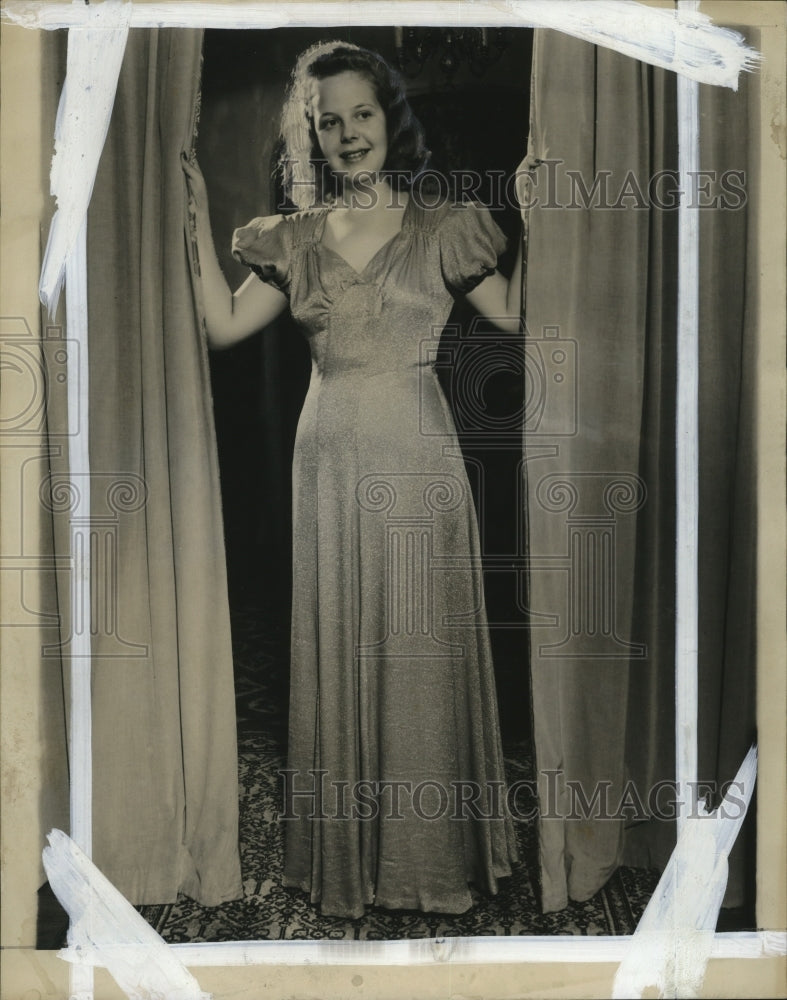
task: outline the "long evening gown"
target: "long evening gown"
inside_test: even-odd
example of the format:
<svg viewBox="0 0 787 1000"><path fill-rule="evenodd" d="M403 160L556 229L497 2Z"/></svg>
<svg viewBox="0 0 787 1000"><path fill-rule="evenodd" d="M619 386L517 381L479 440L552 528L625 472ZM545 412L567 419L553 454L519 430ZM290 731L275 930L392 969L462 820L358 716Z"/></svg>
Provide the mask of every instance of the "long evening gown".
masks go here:
<svg viewBox="0 0 787 1000"><path fill-rule="evenodd" d="M449 409L433 368L439 336L452 308L452 293L466 293L492 272L506 240L486 209L476 203L426 208L409 198L401 230L358 272L321 240L329 208L297 212L265 230L258 219L243 229L245 247L235 256L289 296L290 310L307 337L312 357L311 382L299 422L293 464L294 513L291 683L287 788L296 795L286 796L284 884L304 889L325 915L359 917L370 903L389 908L459 913L472 906L469 882L493 893L516 859L514 828L505 813L504 775L493 670L483 598L479 540L474 506Z"/></svg>

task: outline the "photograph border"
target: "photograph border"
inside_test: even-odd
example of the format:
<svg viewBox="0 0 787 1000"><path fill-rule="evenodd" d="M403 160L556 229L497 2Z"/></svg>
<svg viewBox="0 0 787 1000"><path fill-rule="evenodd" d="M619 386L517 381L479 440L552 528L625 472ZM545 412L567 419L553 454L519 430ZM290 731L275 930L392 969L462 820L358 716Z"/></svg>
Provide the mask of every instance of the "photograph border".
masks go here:
<svg viewBox="0 0 787 1000"><path fill-rule="evenodd" d="M757 704L760 738L757 871L758 923L765 930L743 934L716 934L706 986L712 981L710 972L727 960L758 957L767 963L784 955L784 900L775 887L784 884L784 724L784 656L784 508L783 499L784 423L783 418L784 298L784 271L777 271L784 258L784 180L778 178L779 147L771 148L771 136L766 126L775 122L781 100L782 130L784 126L784 96L783 39L778 37L784 22L784 5L764 5L781 9L781 20L773 16L774 31L765 30L763 3L702 3L700 11L727 24L759 26L765 63L757 72L761 79L761 191L776 190L781 197L769 225L760 231L760 250L763 270L759 289L765 304L761 320L762 335L758 350L759 457L758 470L759 523L767 526L768 538L758 541L758 566L770 585L760 587L758 615L758 687ZM330 975L346 989L349 981L359 990L372 966L400 965L410 967L416 977L430 967L453 967L452 991L459 993L468 989L456 967L487 963L520 968L507 973L522 995L521 965L535 963L545 971L554 963L569 963L576 973L582 963L615 964L623 960L632 939L579 939L571 937L385 942L379 944L334 942L246 943L165 946L188 968L232 968L239 974L243 967L264 963L274 980L274 971L268 964L284 967L304 966L304 981L298 986L295 978L280 979L288 991L303 992L314 986L327 990L326 964L336 967ZM678 542L678 607L683 611L678 640L678 674L676 681L678 781L696 778L696 637L697 596L695 579L697 498L696 491L697 441L696 408L690 404L696 382L698 214L684 211L681 216L684 234L679 255L679 305L683 409L679 402L679 466L684 472L679 481L679 509L684 515L680 522ZM434 9L439 5L441 24L502 24L500 7L491 3L463 3L413 4L398 0L383 5L357 0L348 4L321 4L319 16L311 4L182 3L155 7L176 7L182 27L219 27L206 22L205 9L223 8L221 16L251 22L263 8L271 17L290 18L283 23L245 23L247 27L275 27L293 25L294 6L301 9L299 25L436 23ZM91 816L90 771L90 664L88 647L72 668L72 726L69 733L72 775L71 838L89 853ZM70 336L85 344L87 331L85 229L83 219L74 248L67 258L66 287L67 328ZM698 126L697 83L681 73L679 80L680 173L696 169ZM73 964L70 992L87 1000L102 980L90 964ZM72 448L72 472L88 470L86 438L77 433L69 443ZM775 995L767 991L779 978L759 982L752 968L742 979L751 995ZM2 315L28 315L34 328L39 322L28 293L24 310L9 309L4 280ZM601 979L610 980L601 967L582 982L591 992L566 992L553 995L606 995L595 992ZM523 12L538 5L521 3L504 17L507 25L529 26ZM73 382L82 414L87 410L86 367ZM22 29L7 29L8 12L15 4L7 3L3 28L7 43L12 31L35 31L33 24ZM487 994L486 972L470 995L505 995L498 992ZM348 967L364 967L361 984L347 979ZM37 988L32 963L27 966L29 990ZM571 990L571 983L553 977L547 982ZM431 996L426 975L418 995ZM609 8L608 4L585 0L584 7ZM690 17L697 5L692 3L679 6ZM87 366L87 350L79 351L79 365ZM155 5L135 2L136 14ZM17 5L55 10L56 4ZM673 5L661 3L646 6L673 11ZM8 675L4 669L4 702L8 696ZM206 989L212 976L198 976ZM84 575L85 567L77 566L74 571ZM6 170L6 153L4 149L3 174ZM23 281L32 280L27 269ZM551 8L563 6L548 0ZM315 979L314 965L321 966ZM2 766L6 769L6 746Z"/></svg>

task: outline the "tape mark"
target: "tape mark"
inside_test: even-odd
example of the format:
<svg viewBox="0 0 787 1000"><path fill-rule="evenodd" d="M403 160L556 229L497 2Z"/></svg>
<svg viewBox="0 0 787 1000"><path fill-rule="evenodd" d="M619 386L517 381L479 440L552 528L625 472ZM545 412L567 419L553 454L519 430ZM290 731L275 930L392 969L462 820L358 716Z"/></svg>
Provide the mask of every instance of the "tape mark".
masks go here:
<svg viewBox="0 0 787 1000"><path fill-rule="evenodd" d="M80 5L84 20L78 30L69 31L66 76L58 108L55 131L55 149L50 177L51 193L57 200L57 208L50 227L39 286L39 295L50 316L54 316L63 282L67 259L74 249L91 198L99 160L106 138L127 38L132 5L115 0L104 0L102 4Z"/></svg>
<svg viewBox="0 0 787 1000"><path fill-rule="evenodd" d="M758 52L746 46L740 33L714 25L708 17L696 11L690 17L672 10L649 7L634 0L486 0L428 3L411 0L356 0L349 6L345 0L307 4L299 0L274 0L233 5L183 1L179 2L131 4L131 27L277 28L290 26L399 25L525 26L555 29L702 82L736 89L739 72L750 70L761 60ZM83 25L95 5L42 4L28 0L7 0L2 15L20 26L51 29Z"/></svg>
<svg viewBox="0 0 787 1000"><path fill-rule="evenodd" d="M694 816L686 818L675 848L656 889L645 910L615 977L612 1000L642 996L645 989L654 985L662 997L699 997L708 960L713 950L715 929L728 878L728 856L747 812L756 780L757 750L751 747L719 807L710 813L700 802Z"/></svg>
<svg viewBox="0 0 787 1000"><path fill-rule="evenodd" d="M48 836L50 846L43 850L43 862L52 889L69 916L68 947L59 953L61 958L74 963L104 966L131 1000L211 1000L211 994L204 993L196 980L166 943L66 834L54 829Z"/></svg>

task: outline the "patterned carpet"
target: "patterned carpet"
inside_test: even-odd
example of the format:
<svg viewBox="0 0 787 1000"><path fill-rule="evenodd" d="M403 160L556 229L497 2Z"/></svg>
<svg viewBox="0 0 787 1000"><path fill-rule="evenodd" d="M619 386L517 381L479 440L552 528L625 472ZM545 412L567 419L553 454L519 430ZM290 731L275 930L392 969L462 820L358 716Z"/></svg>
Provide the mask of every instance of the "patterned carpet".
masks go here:
<svg viewBox="0 0 787 1000"><path fill-rule="evenodd" d="M240 839L245 898L213 908L202 907L184 896L174 904L140 907L142 913L168 943L291 939L370 940L485 935L603 935L632 933L659 877L655 871L621 868L589 902L571 904L561 912L543 915L538 905L537 836L534 823L516 823L522 860L511 877L503 880L497 897L480 896L471 910L459 916L370 908L360 920L321 917L303 892L281 887L282 843L278 815L281 798L278 770L284 766L286 749L288 626L285 614L265 619L249 611L233 615L233 625L238 713L240 792ZM531 777L533 767L529 744L521 743L504 747L508 781Z"/></svg>

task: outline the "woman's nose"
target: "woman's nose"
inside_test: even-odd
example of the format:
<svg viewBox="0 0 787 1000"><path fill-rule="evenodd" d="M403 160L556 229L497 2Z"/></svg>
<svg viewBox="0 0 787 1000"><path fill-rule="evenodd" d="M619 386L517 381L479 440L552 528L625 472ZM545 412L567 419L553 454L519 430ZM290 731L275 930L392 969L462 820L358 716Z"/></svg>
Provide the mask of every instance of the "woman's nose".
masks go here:
<svg viewBox="0 0 787 1000"><path fill-rule="evenodd" d="M354 124L347 124L349 125L343 126L341 138L343 142L349 142L354 141L357 137L357 131L354 127Z"/></svg>

